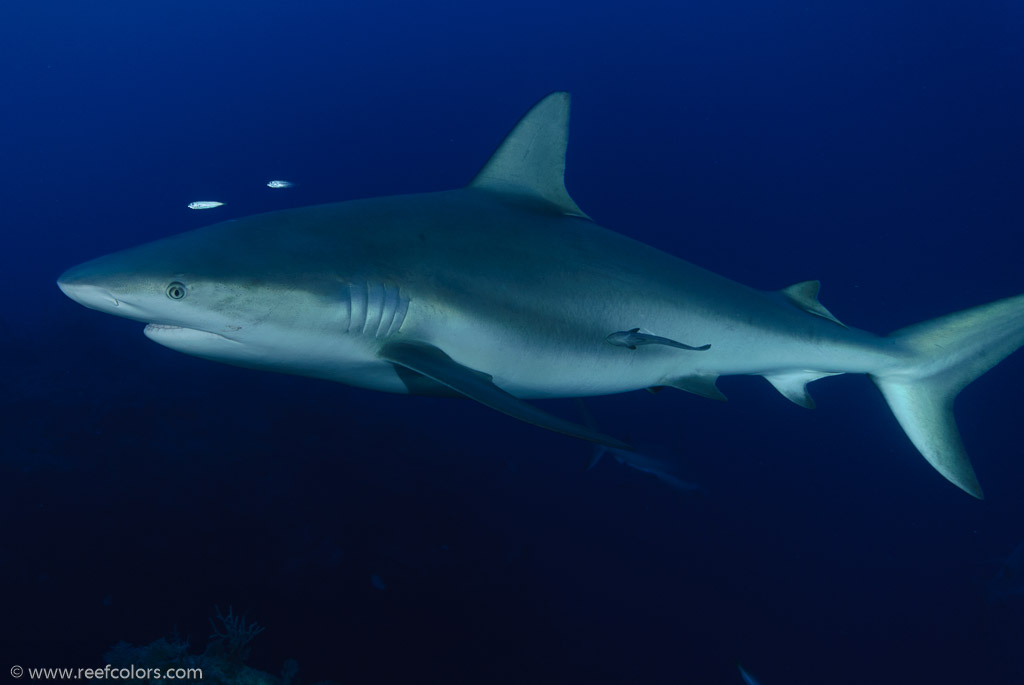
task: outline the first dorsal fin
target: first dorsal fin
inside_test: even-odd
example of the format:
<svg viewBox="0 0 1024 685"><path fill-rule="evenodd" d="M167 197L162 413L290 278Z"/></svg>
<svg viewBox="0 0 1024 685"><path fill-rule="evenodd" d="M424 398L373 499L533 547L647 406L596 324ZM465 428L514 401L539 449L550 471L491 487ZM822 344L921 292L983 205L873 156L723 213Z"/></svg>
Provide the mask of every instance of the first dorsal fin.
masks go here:
<svg viewBox="0 0 1024 685"><path fill-rule="evenodd" d="M782 295L799 308L817 316L827 319L845 328L845 324L839 321L818 299L818 295L820 288L820 280L811 280L797 283L779 291Z"/></svg>
<svg viewBox="0 0 1024 685"><path fill-rule="evenodd" d="M484 189L543 200L567 215L589 218L570 197L564 186L564 177L570 106L570 95L565 92L556 92L548 95L530 109L511 131L468 187Z"/></svg>

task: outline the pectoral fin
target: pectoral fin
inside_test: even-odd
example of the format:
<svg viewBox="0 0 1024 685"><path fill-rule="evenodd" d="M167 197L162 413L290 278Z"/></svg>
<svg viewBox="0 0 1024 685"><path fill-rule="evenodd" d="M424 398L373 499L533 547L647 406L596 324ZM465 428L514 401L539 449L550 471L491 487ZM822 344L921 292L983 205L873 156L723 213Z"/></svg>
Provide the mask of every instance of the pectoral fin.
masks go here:
<svg viewBox="0 0 1024 685"><path fill-rule="evenodd" d="M469 398L512 417L555 432L620 449L631 449L628 444L606 435L547 413L519 399L503 390L493 383L489 375L466 367L456 362L440 349L430 344L418 342L391 342L380 351L380 358L423 375L448 387Z"/></svg>

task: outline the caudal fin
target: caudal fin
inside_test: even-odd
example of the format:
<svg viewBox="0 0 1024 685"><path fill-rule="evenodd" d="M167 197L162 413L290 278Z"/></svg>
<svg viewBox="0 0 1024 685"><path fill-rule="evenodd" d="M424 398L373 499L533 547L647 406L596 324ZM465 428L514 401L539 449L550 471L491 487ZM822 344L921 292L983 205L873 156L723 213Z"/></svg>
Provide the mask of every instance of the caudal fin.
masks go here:
<svg viewBox="0 0 1024 685"><path fill-rule="evenodd" d="M896 331L888 337L909 352L908 364L900 368L871 376L909 438L931 465L950 481L977 498L983 498L983 493L960 437L953 415L954 399L962 389L1024 344L1024 295L1019 295L938 318Z"/></svg>

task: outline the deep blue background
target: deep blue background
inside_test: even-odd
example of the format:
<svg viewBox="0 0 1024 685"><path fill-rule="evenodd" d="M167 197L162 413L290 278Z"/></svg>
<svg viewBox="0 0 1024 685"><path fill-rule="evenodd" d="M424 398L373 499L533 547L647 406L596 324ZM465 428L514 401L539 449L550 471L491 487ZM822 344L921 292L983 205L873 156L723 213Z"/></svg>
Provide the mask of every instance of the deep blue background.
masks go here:
<svg viewBox="0 0 1024 685"><path fill-rule="evenodd" d="M297 658L304 681L385 682L738 683L740 661L766 685L805 683L1024 683L1024 608L1018 599L992 599L999 563L1024 537L1024 474L1020 436L1024 355L1015 355L966 390L958 402L958 421L989 499L979 503L944 481L916 454L865 377L836 377L811 386L820 408L810 413L789 403L760 378L722 378L728 404L670 391L596 399L591 405L607 432L680 451L702 492L688 495L610 461L582 474L589 448L460 401L389 396L316 381L238 370L173 353L144 339L138 324L88 311L62 296L52 281L66 267L104 253L218 220L303 204L457 187L468 181L519 116L546 92L565 88L575 96L566 185L580 206L600 223L753 286L770 289L820 277L823 301L844 322L878 332L1023 291L1021 227L1024 221L1024 6L1019 2L569 2L49 2L45 0L0 8L0 157L2 448L0 463L0 674L12 664L94 666L118 639L144 644L176 629L201 648L215 603L268 626L254 645L252 665L276 673L285 657ZM210 213L185 209L196 198L228 202ZM270 177L297 182L286 192L263 187ZM571 402L548 402L547 409L572 417Z"/></svg>

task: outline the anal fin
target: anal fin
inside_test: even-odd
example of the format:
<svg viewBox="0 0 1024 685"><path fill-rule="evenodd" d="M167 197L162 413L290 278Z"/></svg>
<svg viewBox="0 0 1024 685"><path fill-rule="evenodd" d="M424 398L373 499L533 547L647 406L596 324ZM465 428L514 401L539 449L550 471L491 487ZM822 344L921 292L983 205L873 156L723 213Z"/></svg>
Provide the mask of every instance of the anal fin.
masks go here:
<svg viewBox="0 0 1024 685"><path fill-rule="evenodd" d="M815 403L806 388L807 384L823 377L839 374L843 372L797 371L763 375L782 395L799 406L809 409L815 408Z"/></svg>

